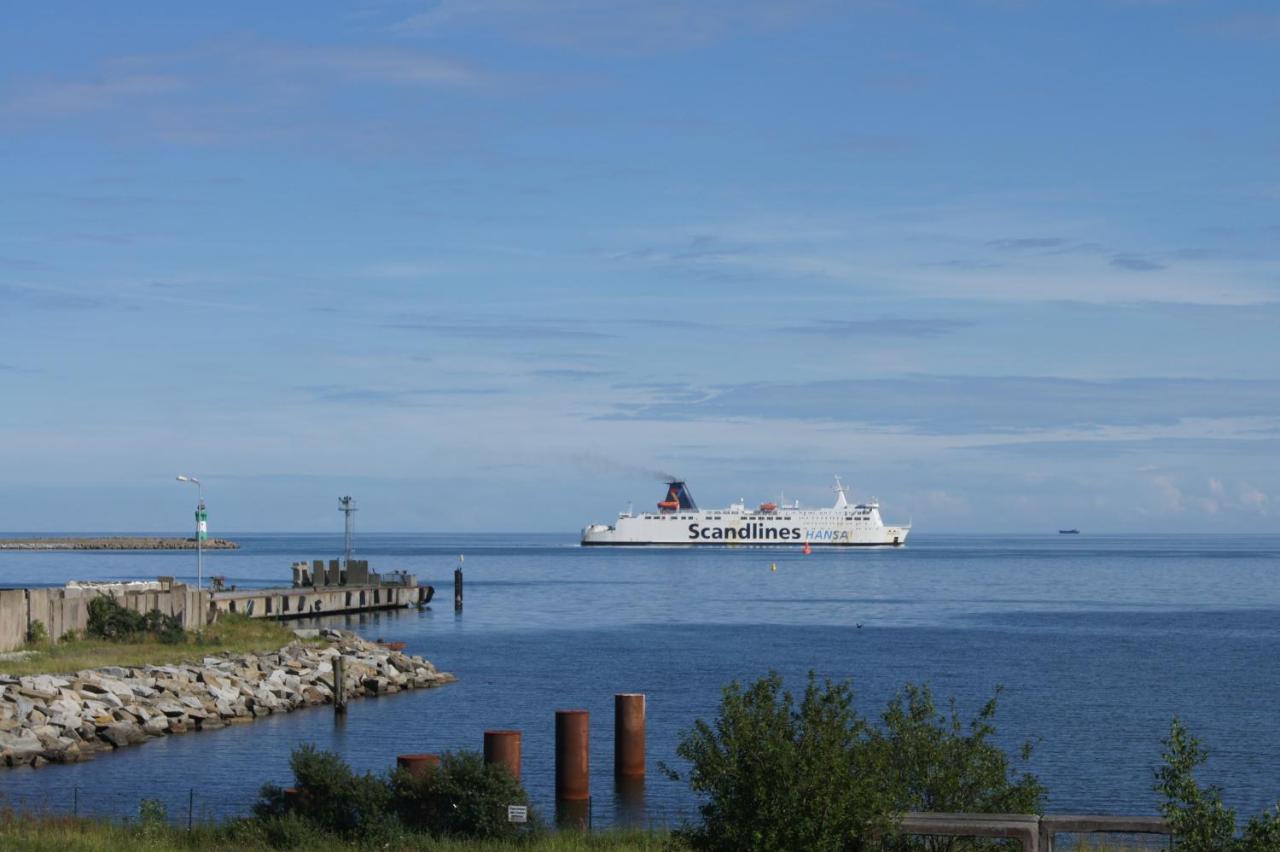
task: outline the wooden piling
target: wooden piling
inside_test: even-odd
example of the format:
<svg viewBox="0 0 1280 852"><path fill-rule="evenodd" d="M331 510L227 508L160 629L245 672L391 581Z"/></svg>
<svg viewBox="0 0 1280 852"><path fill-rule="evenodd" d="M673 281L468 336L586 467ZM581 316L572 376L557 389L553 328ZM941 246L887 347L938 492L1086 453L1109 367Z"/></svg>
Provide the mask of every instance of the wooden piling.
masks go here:
<svg viewBox="0 0 1280 852"><path fill-rule="evenodd" d="M463 573L461 567L455 569L454 574L454 607L455 611L461 611L463 608Z"/></svg>
<svg viewBox="0 0 1280 852"><path fill-rule="evenodd" d="M333 678L333 701L335 714L346 714L346 693L344 657L340 654L333 658L332 666Z"/></svg>

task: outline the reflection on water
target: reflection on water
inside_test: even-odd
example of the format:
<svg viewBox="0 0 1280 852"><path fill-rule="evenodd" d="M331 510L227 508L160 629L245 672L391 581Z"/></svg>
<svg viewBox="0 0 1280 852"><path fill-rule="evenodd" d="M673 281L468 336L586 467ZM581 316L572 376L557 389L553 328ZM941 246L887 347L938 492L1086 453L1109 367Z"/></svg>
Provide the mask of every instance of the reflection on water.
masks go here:
<svg viewBox="0 0 1280 852"><path fill-rule="evenodd" d="M399 640L461 679L446 688L351 702L345 720L321 708L212 732L170 737L76 765L0 771L0 796L23 797L69 811L75 794L82 812L131 812L140 797L171 799L170 813L184 813L193 787L196 813L245 813L263 782L287 782L289 751L305 741L340 752L360 770L387 771L398 754L481 748L484 729L522 730L525 783L542 814L554 814L554 711L583 706L591 713L592 802L588 818L597 823L670 824L697 812L689 790L656 770L659 759L674 764L675 743L696 718L714 715L722 684L777 669L796 687L807 672L853 679L863 714L873 716L903 683L924 681L971 713L1003 683L998 725L1003 743L1038 742L1032 767L1049 787L1055 811L1154 812L1151 776L1171 716L1179 713L1214 752L1202 781L1223 784L1229 803L1256 812L1280 795L1280 548L1277 537L917 537L903 550L814 551L808 558L791 549L580 549L566 536L362 536L359 551L376 570L406 570L438 588L432 608L301 621L348 626L367 636ZM5 553L0 553L0 585L195 574L191 553ZM242 586L284 583L290 561L337 555L342 537L245 536L242 551L208 553L205 570ZM649 775L643 786L618 785L613 776L613 694L647 693ZM461 614L451 609L452 570L466 552L466 608Z"/></svg>

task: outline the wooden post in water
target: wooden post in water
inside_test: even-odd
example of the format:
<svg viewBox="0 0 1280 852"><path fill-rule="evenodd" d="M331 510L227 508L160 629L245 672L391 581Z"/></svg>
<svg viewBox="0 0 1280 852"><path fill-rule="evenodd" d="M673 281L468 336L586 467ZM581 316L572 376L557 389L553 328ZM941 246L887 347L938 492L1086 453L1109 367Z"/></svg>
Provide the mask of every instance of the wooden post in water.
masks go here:
<svg viewBox="0 0 1280 852"><path fill-rule="evenodd" d="M460 555L459 564L454 573L454 607L455 611L461 611L463 608L463 579L462 564L464 560L464 556Z"/></svg>
<svg viewBox="0 0 1280 852"><path fill-rule="evenodd" d="M335 714L346 714L346 698L344 657L340 654L333 658L333 699Z"/></svg>

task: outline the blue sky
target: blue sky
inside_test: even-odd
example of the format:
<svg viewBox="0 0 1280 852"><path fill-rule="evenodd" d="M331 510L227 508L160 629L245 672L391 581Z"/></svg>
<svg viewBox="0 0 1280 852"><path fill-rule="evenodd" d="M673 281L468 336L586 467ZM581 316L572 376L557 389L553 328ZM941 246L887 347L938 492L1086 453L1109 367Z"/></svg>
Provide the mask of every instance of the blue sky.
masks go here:
<svg viewBox="0 0 1280 852"><path fill-rule="evenodd" d="M444 0L434 3L29 4L5 9L0 42L0 530L177 530L188 524L191 496L172 477L186 471L205 478L213 530L338 530L337 495L355 494L368 530L569 530L660 497L657 471L682 475L705 505L777 496L825 504L832 473L921 531L1278 531L1280 396L1280 13L1273 3L1194 0L755 2Z"/></svg>

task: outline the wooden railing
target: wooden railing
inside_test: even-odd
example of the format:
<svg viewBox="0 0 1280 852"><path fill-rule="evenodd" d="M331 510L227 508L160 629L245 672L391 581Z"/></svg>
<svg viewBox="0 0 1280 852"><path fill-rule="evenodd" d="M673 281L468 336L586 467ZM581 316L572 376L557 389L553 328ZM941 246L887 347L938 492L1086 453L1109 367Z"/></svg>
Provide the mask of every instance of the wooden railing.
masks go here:
<svg viewBox="0 0 1280 852"><path fill-rule="evenodd" d="M898 822L899 831L904 834L939 836L1008 838L1017 840L1024 852L1053 852L1056 834L1103 833L1172 835L1167 821L1158 817L1088 815L1047 815L914 812L904 814Z"/></svg>

